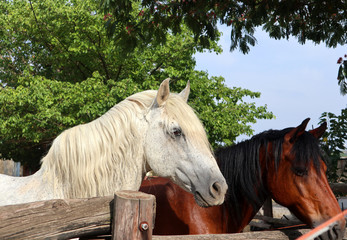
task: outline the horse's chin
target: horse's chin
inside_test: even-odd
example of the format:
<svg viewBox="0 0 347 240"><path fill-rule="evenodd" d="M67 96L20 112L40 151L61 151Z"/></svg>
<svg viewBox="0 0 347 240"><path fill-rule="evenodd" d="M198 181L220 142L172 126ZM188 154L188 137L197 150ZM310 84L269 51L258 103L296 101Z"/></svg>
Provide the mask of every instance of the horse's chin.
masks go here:
<svg viewBox="0 0 347 240"><path fill-rule="evenodd" d="M193 191L191 185L189 184L189 180L186 179L182 180L178 180L178 178L176 177L170 177L170 180L176 184L180 187L187 192L192 193Z"/></svg>
<svg viewBox="0 0 347 240"><path fill-rule="evenodd" d="M192 193L193 191L194 198L196 203L201 207L207 208L208 207L213 206L207 202L202 196L199 192L193 190L191 185L187 184L183 182L177 182L176 180L176 184L181 187L181 188L187 192ZM175 182L175 179L173 178L170 179L174 181L172 182Z"/></svg>
<svg viewBox="0 0 347 240"><path fill-rule="evenodd" d="M195 192L194 195L195 202L201 207L202 207L206 208L211 206L201 195L199 192Z"/></svg>
<svg viewBox="0 0 347 240"><path fill-rule="evenodd" d="M337 224L334 225L329 227L329 229L316 237L315 239L328 240L342 240L344 236L345 229L343 228L342 230L341 227Z"/></svg>

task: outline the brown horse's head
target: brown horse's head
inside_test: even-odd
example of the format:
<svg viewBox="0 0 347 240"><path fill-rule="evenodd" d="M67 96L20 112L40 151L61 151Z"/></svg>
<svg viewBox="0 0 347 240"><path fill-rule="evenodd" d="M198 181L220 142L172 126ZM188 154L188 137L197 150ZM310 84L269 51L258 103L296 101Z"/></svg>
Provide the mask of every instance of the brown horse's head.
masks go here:
<svg viewBox="0 0 347 240"><path fill-rule="evenodd" d="M269 164L265 182L268 190L274 200L287 207L301 220L312 227L314 227L331 218L341 212L339 205L329 185L326 174L327 167L318 144L318 139L322 136L326 129L326 122L317 128L307 132L305 129L309 119L306 119L297 127L288 130L283 139L281 152L278 156L279 160L273 164ZM332 236L331 239L342 239L345 229L345 220L341 218L325 237ZM268 145L267 148L276 148L272 145Z"/></svg>

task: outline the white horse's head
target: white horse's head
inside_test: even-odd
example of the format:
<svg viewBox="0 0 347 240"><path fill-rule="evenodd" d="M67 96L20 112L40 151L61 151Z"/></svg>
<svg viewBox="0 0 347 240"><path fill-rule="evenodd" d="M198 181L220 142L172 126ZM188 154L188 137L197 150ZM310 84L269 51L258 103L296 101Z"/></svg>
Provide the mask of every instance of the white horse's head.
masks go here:
<svg viewBox="0 0 347 240"><path fill-rule="evenodd" d="M144 146L147 163L152 170L157 174L161 176L170 178L176 183L186 190L194 194L196 202L201 206L211 206L223 203L225 194L227 189L227 184L217 165L204 129L201 123L191 107L187 103L188 96L190 91L190 84L188 83L185 89L179 94L170 93L169 86L169 79L165 79L161 84L154 100L148 111L146 116L149 126L145 136L145 141Z"/></svg>

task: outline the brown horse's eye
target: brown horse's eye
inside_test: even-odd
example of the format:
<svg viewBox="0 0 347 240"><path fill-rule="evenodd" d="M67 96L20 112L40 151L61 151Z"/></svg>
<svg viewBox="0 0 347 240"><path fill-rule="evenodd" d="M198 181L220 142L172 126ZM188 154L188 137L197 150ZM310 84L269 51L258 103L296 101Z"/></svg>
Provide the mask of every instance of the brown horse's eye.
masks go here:
<svg viewBox="0 0 347 240"><path fill-rule="evenodd" d="M308 169L306 168L294 168L292 169L295 174L300 177L307 176L308 174Z"/></svg>

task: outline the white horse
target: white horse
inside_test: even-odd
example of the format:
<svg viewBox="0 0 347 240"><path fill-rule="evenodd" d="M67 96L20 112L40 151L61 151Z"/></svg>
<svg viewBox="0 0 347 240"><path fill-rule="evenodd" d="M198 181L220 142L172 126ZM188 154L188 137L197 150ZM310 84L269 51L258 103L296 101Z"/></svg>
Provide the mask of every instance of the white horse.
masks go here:
<svg viewBox="0 0 347 240"><path fill-rule="evenodd" d="M138 190L146 172L151 170L160 176L171 178L175 182L186 190L193 193L198 204L202 206L220 205L224 201L227 185L217 165L205 132L201 123L191 107L186 103L190 89L189 81L184 90L179 94L170 93L168 78L161 83L158 91L149 90L132 95L113 107L101 117L89 123L76 126L63 132L54 140L48 154L42 159L40 170L31 176L25 177L15 177L0 175L0 205L17 204L50 199L81 198L88 198L98 196L112 195L116 190Z"/></svg>

